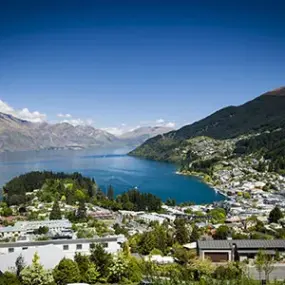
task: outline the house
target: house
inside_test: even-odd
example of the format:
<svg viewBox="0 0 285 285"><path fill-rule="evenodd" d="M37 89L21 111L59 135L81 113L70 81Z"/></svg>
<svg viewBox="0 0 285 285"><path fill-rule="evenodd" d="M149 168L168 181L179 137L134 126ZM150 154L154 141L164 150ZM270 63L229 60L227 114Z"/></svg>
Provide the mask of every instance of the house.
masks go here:
<svg viewBox="0 0 285 285"><path fill-rule="evenodd" d="M197 254L203 259L208 258L215 262L240 261L248 259L255 259L257 254L260 249L264 250L267 254L274 255L278 251L281 255L285 255L285 240L211 240L207 241L197 241Z"/></svg>
<svg viewBox="0 0 285 285"><path fill-rule="evenodd" d="M113 254L118 252L121 248L121 244L125 241L123 236L120 235L116 236L112 236L100 238L86 239L68 239L56 240L38 241L34 241L12 242L0 243L0 255L8 255L14 252L20 254L26 250L31 248L36 249L40 249L44 246L53 245L63 251L66 258L73 258L76 253L89 254L91 249L94 247L94 244L101 244L107 252Z"/></svg>

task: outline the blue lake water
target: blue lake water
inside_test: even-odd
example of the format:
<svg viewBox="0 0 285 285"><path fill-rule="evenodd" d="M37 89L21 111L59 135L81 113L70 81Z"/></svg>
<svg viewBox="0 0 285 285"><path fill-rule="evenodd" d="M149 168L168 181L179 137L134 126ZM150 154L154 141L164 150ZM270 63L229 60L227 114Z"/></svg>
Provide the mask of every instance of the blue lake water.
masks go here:
<svg viewBox="0 0 285 285"><path fill-rule="evenodd" d="M133 187L137 187L140 191L153 193L162 199L173 198L178 202L192 201L196 203L208 203L221 200L224 198L198 179L193 177L184 176L175 174L176 166L171 164L152 161L136 158L125 155L127 150L106 150L71 151L67 150L55 151L40 151L26 152L4 153L0 154L0 185L3 185L15 176L31 171L38 170L47 170L69 172L79 172L86 176L94 178L104 192L109 185L113 185L116 195Z"/></svg>

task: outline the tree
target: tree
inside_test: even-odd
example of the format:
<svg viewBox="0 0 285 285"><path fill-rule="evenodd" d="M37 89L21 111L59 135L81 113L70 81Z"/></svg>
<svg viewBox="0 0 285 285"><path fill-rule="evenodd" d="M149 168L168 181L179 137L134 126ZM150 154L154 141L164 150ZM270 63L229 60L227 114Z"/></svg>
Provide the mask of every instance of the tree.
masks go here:
<svg viewBox="0 0 285 285"><path fill-rule="evenodd" d="M85 220L87 216L87 210L85 206L85 203L82 201L80 201L78 210L77 211L77 218L80 220Z"/></svg>
<svg viewBox="0 0 285 285"><path fill-rule="evenodd" d="M110 185L108 188L107 192L107 196L109 200L113 201L114 199L114 190L112 186Z"/></svg>
<svg viewBox="0 0 285 285"><path fill-rule="evenodd" d="M278 206L277 206L270 212L269 217L269 222L272 223L278 223L278 222L282 217L283 219L283 214Z"/></svg>
<svg viewBox="0 0 285 285"><path fill-rule="evenodd" d="M202 277L208 277L212 275L214 271L215 268L213 264L210 260L207 259L203 260L198 258L193 260L192 259L191 265L190 267L193 273L193 278L196 280L200 280L204 278Z"/></svg>
<svg viewBox="0 0 285 285"><path fill-rule="evenodd" d="M155 248L156 244L156 237L153 232L144 232L142 236L140 242L139 240L138 248L139 252L144 255L147 255Z"/></svg>
<svg viewBox="0 0 285 285"><path fill-rule="evenodd" d="M109 279L108 280L112 283L116 283L120 282L123 278L123 277L127 277L126 276L128 265L124 258L118 257L114 259L109 269L110 273Z"/></svg>
<svg viewBox="0 0 285 285"><path fill-rule="evenodd" d="M53 272L54 279L57 284L60 285L65 285L69 283L75 283L80 281L80 272L78 268L77 263L70 259L63 258L60 262L56 267Z"/></svg>
<svg viewBox="0 0 285 285"><path fill-rule="evenodd" d="M0 285L21 285L21 284L17 276L13 273L7 271L5 272L4 273L0 275Z"/></svg>
<svg viewBox="0 0 285 285"><path fill-rule="evenodd" d="M40 263L40 259L37 253L36 252L33 258L32 265L26 267L21 271L20 276L22 285L50 285L52 284L54 280L51 272L48 271L44 269L44 268Z"/></svg>
<svg viewBox="0 0 285 285"><path fill-rule="evenodd" d="M37 230L33 231L35 232L35 234L43 235L48 233L49 232L49 228L45 226L40 226Z"/></svg>
<svg viewBox="0 0 285 285"><path fill-rule="evenodd" d="M76 253L74 260L76 262L80 272L80 281L88 283L93 284L95 283L99 275L99 273L96 269L95 265L92 263L91 262L88 256L80 254L81 253Z"/></svg>
<svg viewBox="0 0 285 285"><path fill-rule="evenodd" d="M54 220L61 219L61 213L59 204L57 200L53 203L53 205L52 210L50 214L50 220Z"/></svg>
<svg viewBox="0 0 285 285"><path fill-rule="evenodd" d="M5 207L2 211L2 215L6 217L11 216L13 213L12 209L8 207Z"/></svg>
<svg viewBox="0 0 285 285"><path fill-rule="evenodd" d="M222 208L216 208L212 210L211 210L208 215L211 217L212 222L216 224L219 223L224 223L224 222L226 218L226 211Z"/></svg>
<svg viewBox="0 0 285 285"><path fill-rule="evenodd" d="M216 231L214 237L213 235L214 239L220 239L224 240L227 239L227 238L229 234L229 232L230 232L228 227L224 225L220 226Z"/></svg>
<svg viewBox="0 0 285 285"><path fill-rule="evenodd" d="M109 272L108 268L112 263L112 255L106 252L101 244L96 244L94 248L91 252L90 259L96 266L99 272L101 277L107 277Z"/></svg>
<svg viewBox="0 0 285 285"><path fill-rule="evenodd" d="M186 226L186 223L184 219L176 219L174 223L175 223L175 229L176 227L175 234L175 240L180 244L185 244L189 242L190 240L190 235L189 231Z"/></svg>
<svg viewBox="0 0 285 285"><path fill-rule="evenodd" d="M259 278L261 281L261 276L263 269L265 261L265 254L263 250L259 250L256 257L255 261L255 265L256 269L259 273Z"/></svg>
<svg viewBox="0 0 285 285"><path fill-rule="evenodd" d="M265 257L263 268L265 275L266 280L269 281L269 278L270 274L274 269L274 260L271 255L266 254Z"/></svg>
<svg viewBox="0 0 285 285"><path fill-rule="evenodd" d="M16 273L17 277L19 277L21 272L25 267L25 262L23 257L21 253L16 260L15 264L16 268Z"/></svg>
<svg viewBox="0 0 285 285"><path fill-rule="evenodd" d="M198 241L200 237L199 229L195 224L192 229L192 231L190 237L190 242L194 242Z"/></svg>

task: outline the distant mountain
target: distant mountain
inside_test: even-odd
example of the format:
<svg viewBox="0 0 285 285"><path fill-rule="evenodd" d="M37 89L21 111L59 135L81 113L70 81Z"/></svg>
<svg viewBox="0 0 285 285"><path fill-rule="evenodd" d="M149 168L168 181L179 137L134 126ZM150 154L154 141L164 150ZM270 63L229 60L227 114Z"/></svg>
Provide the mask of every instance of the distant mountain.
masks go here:
<svg viewBox="0 0 285 285"><path fill-rule="evenodd" d="M121 143L119 139L110 133L88 126L76 126L66 123L53 124L43 123L42 124L34 123L18 119L10 115L0 113L0 151L22 151L29 150L52 149L81 149L86 148L107 146Z"/></svg>
<svg viewBox="0 0 285 285"><path fill-rule="evenodd" d="M233 138L247 134L253 134L266 131L270 131L285 127L285 87L282 87L268 92L240 106L230 106L220 110L205 118L192 124L185 126L178 130L169 132L169 133L157 136L148 140L129 154L133 155L140 156L147 158L158 160L173 161L175 160L174 150L187 142L188 139L200 136L205 136L220 140Z"/></svg>
<svg viewBox="0 0 285 285"><path fill-rule="evenodd" d="M139 145L149 138L171 130L170 128L162 127L142 127L126 133L119 137L117 137L105 131L89 126L74 126L68 123L48 124L50 123L33 123L19 119L8 114L0 113L0 152L7 151L21 151L47 149L80 149L106 147L126 147L133 148Z"/></svg>
<svg viewBox="0 0 285 285"><path fill-rule="evenodd" d="M151 137L157 136L157 135L166 133L174 129L167 127L161 126L149 127L151 126L147 127L140 127L133 130L125 133L119 137L122 140L127 144L137 146L141 144Z"/></svg>

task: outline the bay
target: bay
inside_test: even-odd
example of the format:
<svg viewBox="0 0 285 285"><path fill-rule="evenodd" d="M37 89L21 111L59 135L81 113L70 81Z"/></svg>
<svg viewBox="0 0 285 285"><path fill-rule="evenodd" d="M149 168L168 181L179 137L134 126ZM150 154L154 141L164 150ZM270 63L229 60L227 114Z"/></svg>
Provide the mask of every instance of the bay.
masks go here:
<svg viewBox="0 0 285 285"><path fill-rule="evenodd" d="M176 174L176 166L172 164L152 161L131 157L126 155L127 149L102 149L98 150L82 150L78 151L64 150L49 150L22 152L4 153L0 154L0 186L2 186L7 182L14 177L27 172L38 170L44 170L68 172L79 172L88 177L93 177L104 192L110 184L115 188L115 194L119 194L130 189L135 187L144 192L149 192L158 196L164 201L168 198L172 198L179 202L193 201L197 204L208 203L223 200L223 196L217 193L207 185L195 177L184 176Z"/></svg>

